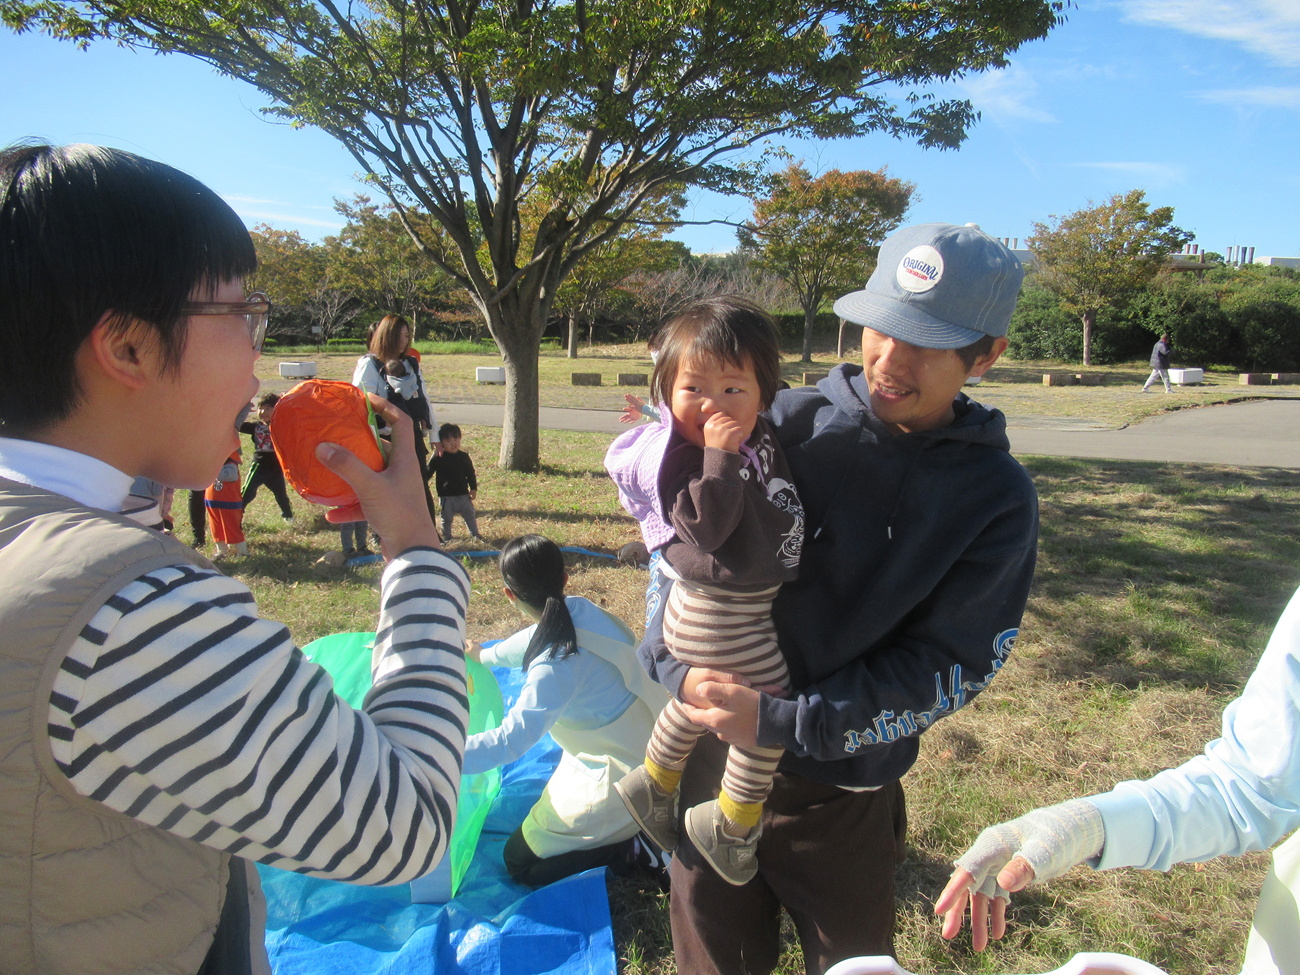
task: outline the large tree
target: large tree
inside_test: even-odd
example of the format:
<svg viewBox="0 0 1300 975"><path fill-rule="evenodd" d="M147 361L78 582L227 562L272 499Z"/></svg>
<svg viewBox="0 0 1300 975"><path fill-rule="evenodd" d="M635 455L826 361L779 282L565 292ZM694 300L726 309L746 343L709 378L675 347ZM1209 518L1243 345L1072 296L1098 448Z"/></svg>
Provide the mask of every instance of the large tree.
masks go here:
<svg viewBox="0 0 1300 975"><path fill-rule="evenodd" d="M250 231L258 257L258 269L251 286L271 296L273 303L268 335L302 335L310 330L324 341L336 336L347 327L360 311L362 302L339 277L334 258L338 248L331 243L319 244L306 240L296 231L279 230L265 224L259 224Z"/></svg>
<svg viewBox="0 0 1300 975"><path fill-rule="evenodd" d="M567 355L577 359L580 329L631 296L622 284L633 273L653 273L673 266L691 254L683 243L663 239L667 232L677 224L679 215L686 202L680 186L668 186L642 203L636 219L626 221L618 233L588 250L559 285L551 312L566 319L568 327ZM524 221L544 219L546 213L543 206L530 205L520 213Z"/></svg>
<svg viewBox="0 0 1300 975"><path fill-rule="evenodd" d="M554 307L555 312L567 318L567 357L577 358L581 327L588 325L590 340L595 320L621 305L631 304L642 274L652 274L676 267L690 252L683 243L633 234L611 239L589 253L560 286Z"/></svg>
<svg viewBox="0 0 1300 975"><path fill-rule="evenodd" d="M938 148L958 146L976 115L966 100L937 100L929 91L935 81L1006 64L1007 52L1048 33L1065 5L1064 0L745 0L372 0L356 5L314 0L0 0L0 15L15 30L38 29L85 44L100 37L139 47L194 56L257 86L272 102L271 114L335 135L401 214L418 207L437 221L435 234L406 221L417 247L470 292L503 353L508 385L500 462L517 470L537 466L538 347L559 284L587 253L618 233L646 201L671 183L737 193L745 188L757 148L779 135L826 139L882 130ZM546 215L527 234L518 214L529 200L540 201Z"/></svg>
<svg viewBox="0 0 1300 975"><path fill-rule="evenodd" d="M752 221L737 232L742 246L754 253L756 266L780 276L791 286L803 311L805 320L802 361L812 362L812 334L817 313L828 295L861 286L873 269L880 242L900 224L910 204L915 185L887 175L886 169L843 172L833 169L816 178L800 163L794 163L769 179L766 195L752 197L754 209Z"/></svg>
<svg viewBox="0 0 1300 975"><path fill-rule="evenodd" d="M1062 308L1080 318L1083 328L1083 363L1090 366L1094 326L1101 311L1117 307L1142 291L1164 264L1168 255L1192 240L1194 235L1173 225L1173 207L1150 208L1143 190L1135 189L1096 205L1090 205L1063 217L1052 216L1050 224L1034 223L1034 235L1026 241L1038 265L1035 271L1042 284L1058 295Z"/></svg>
<svg viewBox="0 0 1300 975"><path fill-rule="evenodd" d="M356 295L364 307L378 313L394 313L406 316L419 336L420 325L447 303L453 286L447 275L426 259L416 246L395 210L390 206L377 205L364 195L356 195L351 202L335 200L335 210L348 221L337 235L325 238L331 277L341 287ZM429 233L436 227L426 214L412 210L406 213L406 221Z"/></svg>

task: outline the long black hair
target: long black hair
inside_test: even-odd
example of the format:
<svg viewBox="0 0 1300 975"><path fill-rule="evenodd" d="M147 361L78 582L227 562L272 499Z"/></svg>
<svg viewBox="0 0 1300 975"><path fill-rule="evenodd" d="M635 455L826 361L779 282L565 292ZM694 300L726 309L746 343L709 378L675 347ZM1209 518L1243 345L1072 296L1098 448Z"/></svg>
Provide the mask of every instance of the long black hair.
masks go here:
<svg viewBox="0 0 1300 975"><path fill-rule="evenodd" d="M545 659L564 658L578 651L576 631L563 594L566 575L562 553L556 544L543 536L533 534L515 537L503 547L499 560L502 579L519 601L531 607L543 610L542 614L524 655L523 668L527 669L533 661L545 653Z"/></svg>

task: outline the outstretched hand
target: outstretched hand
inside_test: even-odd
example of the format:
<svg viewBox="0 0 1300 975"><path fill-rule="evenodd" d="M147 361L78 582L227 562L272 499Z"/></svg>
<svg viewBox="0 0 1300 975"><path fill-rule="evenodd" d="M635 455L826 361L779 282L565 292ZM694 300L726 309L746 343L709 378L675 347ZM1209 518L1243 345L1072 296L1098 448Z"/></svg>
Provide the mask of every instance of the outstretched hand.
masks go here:
<svg viewBox="0 0 1300 975"><path fill-rule="evenodd" d="M373 408L393 430L392 445L385 471L373 471L350 451L336 444L323 442L316 447L316 455L323 465L347 481L356 493L365 519L380 537L385 558L390 559L406 549L417 546L440 548L440 543L425 501L418 459L415 454L411 418L384 398L367 393Z"/></svg>
<svg viewBox="0 0 1300 975"><path fill-rule="evenodd" d="M631 393L625 393L625 405L622 413L619 418L619 423L633 423L639 421L643 415L642 409L645 401Z"/></svg>
<svg viewBox="0 0 1300 975"><path fill-rule="evenodd" d="M997 884L1001 892L992 896L977 891L974 875L961 867L956 868L934 907L935 914L944 916L941 937L951 940L960 933L968 904L970 911L973 950L981 951L986 948L990 940L999 940L1004 936L1006 928L1006 910L1010 900L1007 894L1023 889L1034 877L1033 868L1022 857L1015 857L997 875Z"/></svg>
<svg viewBox="0 0 1300 975"><path fill-rule="evenodd" d="M1105 826L1098 807L1086 799L1073 799L1058 805L1037 809L1019 818L986 828L956 863L956 870L935 905L935 914L945 915L941 934L948 940L960 933L966 909L969 904L974 950L984 950L990 938L997 940L1005 934L1005 914L1010 895L1035 880L1045 881L1062 875L1078 864L1101 853L1105 843Z"/></svg>

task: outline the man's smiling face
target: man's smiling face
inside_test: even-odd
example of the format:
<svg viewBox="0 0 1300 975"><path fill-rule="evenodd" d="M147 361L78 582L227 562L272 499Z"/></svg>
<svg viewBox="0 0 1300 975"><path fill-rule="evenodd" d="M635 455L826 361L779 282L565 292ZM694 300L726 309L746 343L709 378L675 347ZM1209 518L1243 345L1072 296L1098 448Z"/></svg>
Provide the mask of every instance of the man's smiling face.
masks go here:
<svg viewBox="0 0 1300 975"><path fill-rule="evenodd" d="M1006 339L997 339L991 352L980 358L969 369L955 349L932 349L912 345L864 326L862 340L863 366L873 413L897 432L914 432L946 426L954 419L953 401L969 375L982 375L993 364L1006 346Z"/></svg>

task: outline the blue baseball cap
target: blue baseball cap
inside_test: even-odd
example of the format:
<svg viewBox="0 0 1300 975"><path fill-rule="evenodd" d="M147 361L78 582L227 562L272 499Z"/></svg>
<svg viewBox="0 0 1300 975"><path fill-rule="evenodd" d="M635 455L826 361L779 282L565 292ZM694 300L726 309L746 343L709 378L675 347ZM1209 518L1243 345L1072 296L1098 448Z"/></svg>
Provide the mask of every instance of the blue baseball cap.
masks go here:
<svg viewBox="0 0 1300 975"><path fill-rule="evenodd" d="M975 224L928 223L900 229L881 244L877 265L864 289L847 294L836 301L833 310L839 317L919 347L945 349L967 347L985 336L1004 337L1019 294L1024 272L1021 263L1003 243L983 233Z"/></svg>

